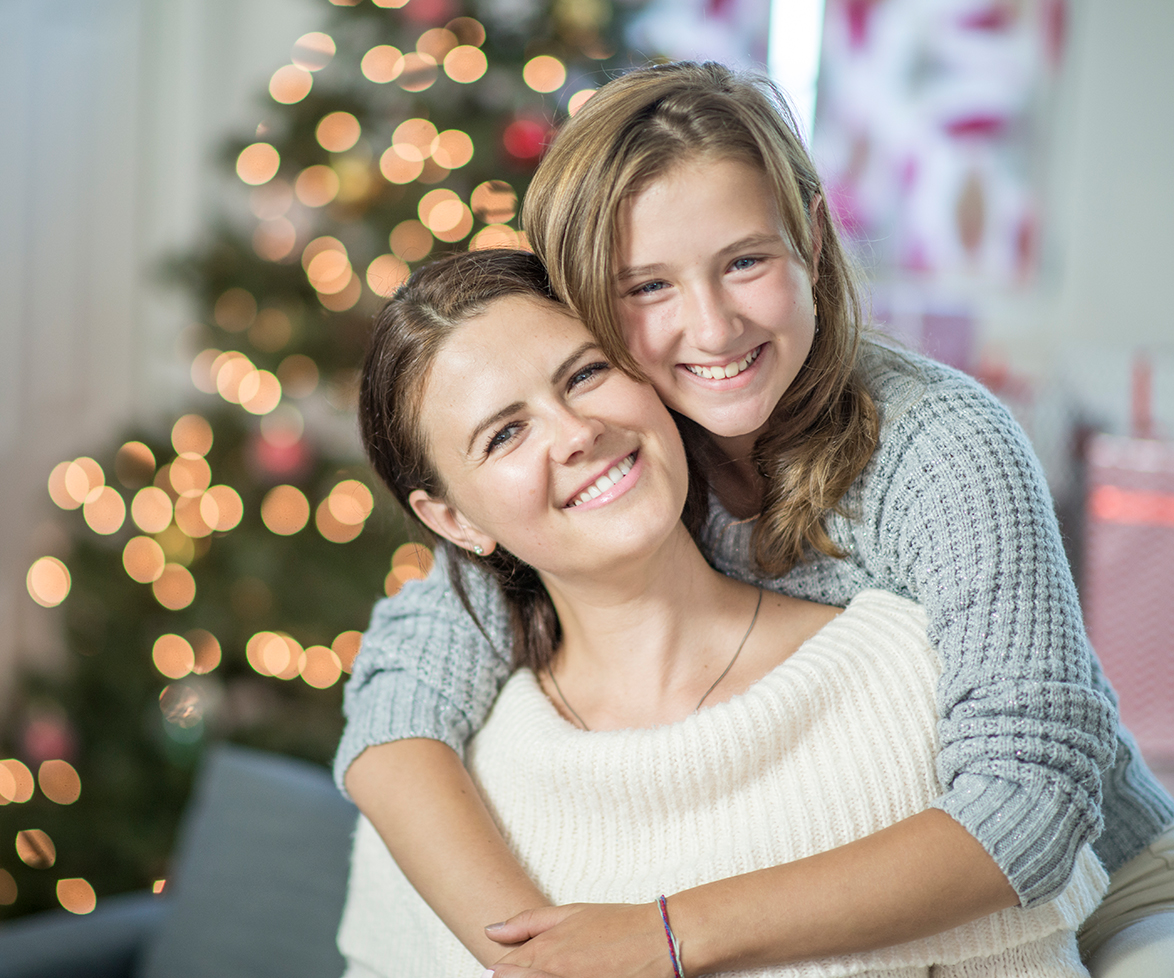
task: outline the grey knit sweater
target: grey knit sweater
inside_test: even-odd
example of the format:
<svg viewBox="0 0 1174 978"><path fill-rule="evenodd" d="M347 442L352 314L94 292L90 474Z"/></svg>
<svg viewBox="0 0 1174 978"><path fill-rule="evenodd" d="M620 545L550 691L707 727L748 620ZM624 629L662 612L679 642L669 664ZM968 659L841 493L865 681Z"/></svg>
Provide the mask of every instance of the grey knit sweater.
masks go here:
<svg viewBox="0 0 1174 978"><path fill-rule="evenodd" d="M1079 847L1090 840L1109 873L1137 854L1174 818L1174 803L1145 766L1130 735L1117 724L1116 700L1089 646L1075 589L1041 469L1021 429L993 397L967 376L922 358L871 349L865 359L882 418L880 445L844 499L847 516L831 515L827 529L848 556L840 560L817 555L780 580L760 580L750 571L750 524L737 522L713 503L702 545L717 569L798 597L844 606L860 591L875 587L921 602L928 616L930 636L944 664L938 689L939 777L948 790L933 803L956 819L985 846L1028 907L1055 896L1068 882ZM442 559L430 577L377 604L345 695L346 727L334 765L339 786L349 764L368 746L413 736L441 740L462 754L465 742L479 728L509 671L509 616L493 584L470 579L470 598L492 644L482 635L453 594Z"/></svg>

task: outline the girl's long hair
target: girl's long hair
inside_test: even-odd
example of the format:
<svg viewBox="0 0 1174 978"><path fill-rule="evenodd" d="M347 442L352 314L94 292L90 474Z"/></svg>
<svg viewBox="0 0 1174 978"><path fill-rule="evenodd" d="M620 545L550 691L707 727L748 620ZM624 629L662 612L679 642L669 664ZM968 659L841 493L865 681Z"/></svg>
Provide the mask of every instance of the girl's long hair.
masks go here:
<svg viewBox="0 0 1174 978"><path fill-rule="evenodd" d="M854 266L842 246L817 174L783 96L767 79L736 73L721 65L681 62L633 70L600 88L563 127L538 170L523 203L523 223L530 242L547 267L554 292L586 323L614 362L639 370L626 346L615 308L615 267L622 207L652 181L689 161L740 160L763 171L773 191L782 223L792 246L812 274L819 317L812 348L799 373L772 412L767 429L755 446L752 458L765 483L764 504L753 535L754 557L763 574L782 577L812 550L839 557L844 555L827 533L825 520L872 457L878 440L879 416L858 360L862 338L862 312ZM819 196L821 244L816 268L811 202Z"/></svg>

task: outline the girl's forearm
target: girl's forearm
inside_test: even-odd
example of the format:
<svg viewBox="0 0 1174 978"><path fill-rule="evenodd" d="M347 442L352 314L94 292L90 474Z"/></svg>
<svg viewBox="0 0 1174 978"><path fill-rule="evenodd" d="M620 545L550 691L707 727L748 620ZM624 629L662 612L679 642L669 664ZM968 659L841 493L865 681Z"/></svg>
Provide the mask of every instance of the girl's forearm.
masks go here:
<svg viewBox="0 0 1174 978"><path fill-rule="evenodd" d="M403 740L367 748L351 765L345 777L347 790L365 816L371 821L407 879L462 943L485 965L501 958L502 946L487 939L483 928L491 922L504 920L525 909L548 905L548 899L536 888L507 847L459 757L450 747L438 741L420 738Z"/></svg>
<svg viewBox="0 0 1174 978"><path fill-rule="evenodd" d="M700 886L669 897L668 907L686 968L691 975L747 968L880 948L928 936L1018 904L1018 896L992 858L962 826L945 813L932 808L850 844L791 863Z"/></svg>

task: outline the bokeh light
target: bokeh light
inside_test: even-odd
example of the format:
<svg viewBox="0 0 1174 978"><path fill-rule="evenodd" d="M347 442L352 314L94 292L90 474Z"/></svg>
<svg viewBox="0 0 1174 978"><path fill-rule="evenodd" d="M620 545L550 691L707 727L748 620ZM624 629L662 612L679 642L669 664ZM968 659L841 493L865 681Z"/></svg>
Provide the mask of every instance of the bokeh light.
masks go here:
<svg viewBox="0 0 1174 978"><path fill-rule="evenodd" d="M595 93L596 89L583 89L574 93L568 101L568 114L573 117L582 107Z"/></svg>
<svg viewBox="0 0 1174 978"><path fill-rule="evenodd" d="M379 163L380 172L389 183L400 185L407 184L417 179L423 171L423 162L406 160L392 146L381 155Z"/></svg>
<svg viewBox="0 0 1174 978"><path fill-rule="evenodd" d="M263 631L257 633L250 638L246 646L246 657L253 669L261 675L274 677L288 680L296 677L303 650L300 644L290 636L284 633Z"/></svg>
<svg viewBox="0 0 1174 978"><path fill-rule="evenodd" d="M340 291L333 293L320 293L318 297L320 303L327 309L334 312L342 312L351 308L357 303L362 293L362 282L360 277L352 271L346 286Z"/></svg>
<svg viewBox="0 0 1174 978"><path fill-rule="evenodd" d="M300 399L308 396L316 390L319 380L319 371L317 365L313 359L303 354L291 354L283 359L277 369L277 376L287 397Z"/></svg>
<svg viewBox="0 0 1174 978"><path fill-rule="evenodd" d="M190 605L196 596L196 587L194 579L186 567L177 563L167 563L162 574L152 585L152 591L158 603L170 610L180 610Z"/></svg>
<svg viewBox="0 0 1174 978"><path fill-rule="evenodd" d="M110 535L121 529L126 515L126 506L121 494L109 485L93 489L87 497L83 507L85 521L92 531L101 535Z"/></svg>
<svg viewBox="0 0 1174 978"><path fill-rule="evenodd" d="M60 758L43 761L39 768L37 777L39 786L43 794L51 801L60 805L68 805L77 801L81 792L81 783L79 775L72 765Z"/></svg>
<svg viewBox="0 0 1174 978"><path fill-rule="evenodd" d="M331 644L331 648L339 658L343 670L348 673L352 671L354 661L360 650L362 633L356 630L348 630L339 634Z"/></svg>
<svg viewBox="0 0 1174 978"><path fill-rule="evenodd" d="M78 508L84 500L84 494L81 499L75 498L66 486L65 477L69 467L74 463L66 461L58 463L52 470L47 481L48 491L51 499L57 506L65 510L73 510Z"/></svg>
<svg viewBox="0 0 1174 978"><path fill-rule="evenodd" d="M404 7L409 0L371 0L376 7L397 9Z"/></svg>
<svg viewBox="0 0 1174 978"><path fill-rule="evenodd" d="M178 419L172 427L171 441L176 453L192 453L202 456L206 455L213 445L214 437L213 430L209 422L199 414L186 414Z"/></svg>
<svg viewBox="0 0 1174 978"><path fill-rule="evenodd" d="M359 480L349 479L340 482L334 486L327 498L327 502L331 513L339 522L350 525L363 523L370 515L374 504L373 496L369 488Z"/></svg>
<svg viewBox="0 0 1174 978"><path fill-rule="evenodd" d="M18 896L18 888L14 878L7 870L0 869L0 906L8 906L14 903Z"/></svg>
<svg viewBox="0 0 1174 978"><path fill-rule="evenodd" d="M238 351L226 351L219 356L212 366L212 372L216 379L216 387L221 396L231 403L240 403L239 389L244 377L256 369L248 357Z"/></svg>
<svg viewBox="0 0 1174 978"><path fill-rule="evenodd" d="M454 19L445 25L447 29L453 32L461 45L468 45L479 47L485 42L486 34L484 26L473 17L463 16Z"/></svg>
<svg viewBox="0 0 1174 978"><path fill-rule="evenodd" d="M507 126L502 135L502 145L508 154L521 162L531 163L537 161L545 150L547 141L551 134L548 126L532 118L517 118Z"/></svg>
<svg viewBox="0 0 1174 978"><path fill-rule="evenodd" d="M539 55L529 60L523 68L523 79L530 88L538 92L545 93L553 92L563 86L566 80L566 68L559 59L549 55Z"/></svg>
<svg viewBox="0 0 1174 978"><path fill-rule="evenodd" d="M269 85L269 91L272 98L282 104L294 104L305 98L310 92L313 82L311 73L295 65L291 64L278 69L272 76Z"/></svg>
<svg viewBox="0 0 1174 978"><path fill-rule="evenodd" d="M28 829L17 833L15 843L18 857L27 865L35 869L46 869L52 867L56 861L56 850L54 844L48 834L39 829Z"/></svg>
<svg viewBox="0 0 1174 978"><path fill-rule="evenodd" d="M367 266L366 279L369 288L377 295L387 298L394 294L397 288L407 280L410 271L407 265L393 254L385 254L377 257Z"/></svg>
<svg viewBox="0 0 1174 978"><path fill-rule="evenodd" d="M281 399L281 384L275 374L266 370L255 370L242 379L239 390L241 406L251 413L257 415L267 414L279 404Z"/></svg>
<svg viewBox="0 0 1174 978"><path fill-rule="evenodd" d="M284 217L262 222L254 231L252 242L255 253L266 261L277 262L287 257L293 250L297 241L297 231L293 223Z"/></svg>
<svg viewBox="0 0 1174 978"><path fill-rule="evenodd" d="M197 691L189 685L177 682L168 685L160 692L159 703L160 710L167 723L181 730L190 730L199 726L203 718L203 705Z"/></svg>
<svg viewBox="0 0 1174 978"><path fill-rule="evenodd" d="M173 514L173 505L169 496L163 489L155 486L149 486L138 491L132 500L131 509L131 517L136 526L145 533L158 533L164 530L171 522Z"/></svg>
<svg viewBox="0 0 1174 978"><path fill-rule="evenodd" d="M295 192L298 200L306 206L316 208L327 205L337 197L340 187L340 181L337 173L329 166L319 164L308 167L300 173L295 184Z"/></svg>
<svg viewBox="0 0 1174 978"><path fill-rule="evenodd" d="M431 144L430 151L433 158L437 164L450 170L462 167L469 163L473 157L474 147L471 138L462 130L450 129L438 134Z"/></svg>
<svg viewBox="0 0 1174 978"><path fill-rule="evenodd" d="M183 496L175 502L175 524L188 536L197 539L209 536L214 528L204 518L202 508L203 493L196 495ZM217 512L213 503L213 511Z"/></svg>
<svg viewBox="0 0 1174 978"><path fill-rule="evenodd" d="M459 45L448 52L443 61L444 70L450 79L461 84L470 84L477 81L484 76L488 65L486 56L479 48L471 45Z"/></svg>
<svg viewBox="0 0 1174 978"><path fill-rule="evenodd" d="M213 367L216 362L222 355L222 351L212 348L201 351L193 360L191 371L191 378L194 386L203 393L212 394L217 392L215 373Z"/></svg>
<svg viewBox="0 0 1174 978"><path fill-rule="evenodd" d="M509 183L499 180L490 180L477 185L470 198L471 209L478 219L487 224L503 224L511 220L517 212L517 195Z"/></svg>
<svg viewBox="0 0 1174 978"><path fill-rule="evenodd" d="M426 193L419 202L418 211L421 220L437 239L447 242L455 242L466 236L472 230L473 222L472 213L455 192L447 189L438 189Z"/></svg>
<svg viewBox="0 0 1174 978"><path fill-rule="evenodd" d="M424 258L431 252L434 240L432 234L424 224L416 220L408 220L398 223L389 236L390 251L397 257L406 262L413 262Z"/></svg>
<svg viewBox="0 0 1174 978"><path fill-rule="evenodd" d="M385 84L394 80L402 70L403 64L403 53L397 48L390 45L379 45L368 50L361 60L360 67L361 72L368 80L380 84Z"/></svg>
<svg viewBox="0 0 1174 978"><path fill-rule="evenodd" d="M213 309L213 317L218 326L229 332L242 332L251 325L257 315L257 303L252 294L243 288L234 287L227 290L218 297Z"/></svg>
<svg viewBox="0 0 1174 978"><path fill-rule="evenodd" d="M141 486L149 484L154 474L156 462L154 455L148 446L138 441L128 441L119 448L115 458L115 473L122 485L129 489L136 489Z"/></svg>
<svg viewBox="0 0 1174 978"><path fill-rule="evenodd" d="M26 587L33 600L44 607L56 607L68 596L71 585L70 574L65 564L57 558L50 556L45 556L34 561L27 574Z"/></svg>
<svg viewBox="0 0 1174 978"><path fill-rule="evenodd" d="M291 207L294 197L293 188L285 179L275 179L250 191L250 209L256 218L263 221L271 221L285 216Z"/></svg>
<svg viewBox="0 0 1174 978"><path fill-rule="evenodd" d="M413 567L420 571L426 576L431 570L434 565L435 560L433 552L426 546L420 543L408 542L400 546L394 551L391 563L393 568L408 567Z"/></svg>
<svg viewBox="0 0 1174 978"><path fill-rule="evenodd" d="M322 32L311 32L301 36L294 44L291 59L294 65L307 71L313 72L324 68L332 59L336 52L336 45L333 39L329 35Z"/></svg>
<svg viewBox="0 0 1174 978"><path fill-rule="evenodd" d="M430 155L432 145L439 133L434 124L424 118L409 118L395 128L392 138L392 148L407 161L422 161Z"/></svg>
<svg viewBox="0 0 1174 978"><path fill-rule="evenodd" d="M435 60L428 55L418 52L410 52L404 55L402 68L396 80L397 84L407 92L419 92L428 89L435 81L438 75L438 68Z"/></svg>
<svg viewBox="0 0 1174 978"><path fill-rule="evenodd" d="M432 28L427 30L418 38L416 46L417 51L430 57L438 64L444 60L445 56L459 44L458 39L454 33L444 28Z"/></svg>
<svg viewBox="0 0 1174 978"><path fill-rule="evenodd" d="M330 504L330 497L321 501L315 512L315 524L320 534L327 540L334 543L342 544L350 542L359 536L363 528L363 523L352 524L344 523L337 519L332 512Z"/></svg>
<svg viewBox="0 0 1174 978"><path fill-rule="evenodd" d="M272 145L266 142L256 142L244 148L238 156L236 167L237 174L244 183L254 186L266 183L276 175L280 165L280 155Z"/></svg>
<svg viewBox="0 0 1174 978"><path fill-rule="evenodd" d="M166 563L166 558L162 548L155 540L147 536L135 536L128 541L123 550L123 565L129 577L139 583L152 583L160 577Z"/></svg>
<svg viewBox="0 0 1174 978"><path fill-rule="evenodd" d="M357 119L353 114L343 111L335 111L322 118L316 129L316 138L320 145L329 152L338 153L345 152L355 145L361 134L361 127Z"/></svg>
<svg viewBox="0 0 1174 978"><path fill-rule="evenodd" d="M338 681L342 673L341 662L338 656L332 649L319 645L307 647L300 657L298 671L304 681L310 686L320 689L328 688Z"/></svg>
<svg viewBox="0 0 1174 978"><path fill-rule="evenodd" d="M64 509L75 509L82 505L92 490L105 484L105 479L101 467L90 457L80 457L70 462L58 464L51 472L48 485L50 496L57 505Z"/></svg>
<svg viewBox="0 0 1174 978"><path fill-rule="evenodd" d="M329 294L340 291L349 283L352 267L345 251L333 249L326 249L315 255L306 268L307 277L313 287L320 293Z"/></svg>
<svg viewBox="0 0 1174 978"><path fill-rule="evenodd" d="M226 485L213 485L200 498L200 513L205 522L217 532L227 532L235 528L240 522L243 516L243 503L239 494L234 488Z"/></svg>
<svg viewBox="0 0 1174 978"><path fill-rule="evenodd" d="M203 456L194 452L183 452L171 463L167 473L171 485L179 496L199 496L207 489L211 482L211 468Z"/></svg>
<svg viewBox="0 0 1174 978"><path fill-rule="evenodd" d="M83 878L66 878L58 881L56 887L57 898L62 907L71 913L78 915L85 915L90 913L96 908L96 894L90 883Z"/></svg>
<svg viewBox="0 0 1174 978"><path fill-rule="evenodd" d="M27 802L32 796L34 788L34 782L32 774L28 767L22 762L14 758L0 760L0 800L3 804Z"/></svg>
<svg viewBox="0 0 1174 978"><path fill-rule="evenodd" d="M299 532L306 526L310 515L310 505L304 493L296 487L289 485L279 485L270 490L264 497L261 507L262 520L268 529L275 534L286 536Z"/></svg>
<svg viewBox="0 0 1174 978"><path fill-rule="evenodd" d="M222 652L220 643L212 633L204 629L196 629L186 632L185 636L193 648L194 660L193 672L198 675L203 675L209 673L218 667L222 658Z"/></svg>
<svg viewBox="0 0 1174 978"><path fill-rule="evenodd" d="M256 321L250 328L248 334L249 341L259 350L272 353L282 349L292 338L293 329L290 317L281 309L268 308L260 310Z"/></svg>
<svg viewBox="0 0 1174 978"><path fill-rule="evenodd" d="M152 651L152 660L157 670L165 677L175 680L181 679L193 671L195 664L195 652L190 642L182 636L170 633L161 635L156 639Z"/></svg>
<svg viewBox="0 0 1174 978"><path fill-rule="evenodd" d="M170 525L162 531L156 534L155 538L162 548L169 563L177 563L187 567L195 557L195 545L193 540L176 525Z"/></svg>
<svg viewBox="0 0 1174 978"><path fill-rule="evenodd" d="M523 247L521 237L515 230L504 224L490 224L483 228L474 235L469 244L469 250L504 248L516 249Z"/></svg>

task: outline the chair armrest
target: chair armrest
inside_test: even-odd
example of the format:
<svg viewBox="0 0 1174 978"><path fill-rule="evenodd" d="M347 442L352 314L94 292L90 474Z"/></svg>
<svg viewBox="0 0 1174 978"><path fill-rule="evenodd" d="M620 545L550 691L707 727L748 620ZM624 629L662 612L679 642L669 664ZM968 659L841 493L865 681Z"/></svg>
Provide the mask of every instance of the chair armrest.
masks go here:
<svg viewBox="0 0 1174 978"><path fill-rule="evenodd" d="M0 978L132 978L136 957L149 936L157 929L169 910L167 899L144 892L104 898L92 914L76 916L63 911L49 911L14 920L0 928Z"/></svg>

